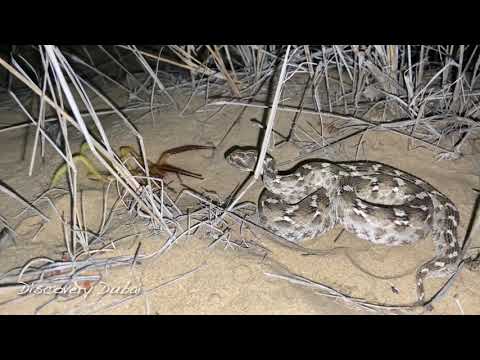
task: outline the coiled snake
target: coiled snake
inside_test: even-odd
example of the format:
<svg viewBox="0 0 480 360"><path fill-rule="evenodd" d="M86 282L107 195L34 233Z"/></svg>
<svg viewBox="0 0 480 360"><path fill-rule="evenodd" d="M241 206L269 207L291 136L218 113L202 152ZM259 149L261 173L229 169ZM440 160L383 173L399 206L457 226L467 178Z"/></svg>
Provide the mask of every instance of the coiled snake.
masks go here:
<svg viewBox="0 0 480 360"><path fill-rule="evenodd" d="M348 231L375 244L394 246L413 243L424 238L432 231L436 254L434 258L418 268L416 278L417 300L419 304L425 303L424 280L428 277L450 276L457 267L460 259L460 247L457 237L457 229L459 222L459 213L456 207L448 198L426 182L410 174L381 163L360 161L336 163L318 160L310 160L298 164L288 171L277 171L273 157L267 154L263 166L263 183L265 187L258 200L259 215L262 226L289 241L297 243L323 234L339 223ZM253 171L259 154L255 149L236 148L226 155L227 162L243 171Z"/></svg>

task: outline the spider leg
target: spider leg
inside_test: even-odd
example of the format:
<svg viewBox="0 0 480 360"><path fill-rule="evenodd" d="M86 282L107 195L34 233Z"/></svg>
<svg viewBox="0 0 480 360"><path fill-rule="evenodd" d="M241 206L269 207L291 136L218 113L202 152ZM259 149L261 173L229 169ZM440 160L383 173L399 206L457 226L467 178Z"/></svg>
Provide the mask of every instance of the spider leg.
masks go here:
<svg viewBox="0 0 480 360"><path fill-rule="evenodd" d="M192 172L167 164L163 164L161 165L157 165L156 167L158 171L163 172L171 172L176 173L187 176L192 177L199 179L203 179L203 176L200 174Z"/></svg>
<svg viewBox="0 0 480 360"><path fill-rule="evenodd" d="M164 151L160 156L156 163L156 164L160 165L165 164L168 157L174 154L180 153L188 151L206 149L212 149L216 148L212 146L196 145L183 145L185 146L181 146Z"/></svg>

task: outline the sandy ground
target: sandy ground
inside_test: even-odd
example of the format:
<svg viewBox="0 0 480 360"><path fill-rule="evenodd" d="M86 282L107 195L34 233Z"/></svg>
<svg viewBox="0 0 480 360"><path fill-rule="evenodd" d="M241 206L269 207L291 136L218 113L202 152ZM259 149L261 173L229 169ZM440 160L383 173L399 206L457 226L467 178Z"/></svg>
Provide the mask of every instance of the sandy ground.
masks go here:
<svg viewBox="0 0 480 360"><path fill-rule="evenodd" d="M394 276L414 269L433 255L433 245L430 237L412 246L394 247L373 246L345 232L334 242L341 230L338 226L330 233L302 245L322 250L344 245L351 250L326 256L305 256L282 245L261 231L255 232L258 242L271 251L267 259L221 244L209 248L212 238L193 236L182 239L163 255L133 267L113 269L102 273L103 287L98 286L87 296L70 301L50 301L52 296L41 295L17 296L19 289L0 289L0 314L88 314L365 314L339 301L316 294L310 289L266 276L264 272L273 272L272 261L281 263L294 273L332 287L349 295L380 303L409 304L415 300L414 273L390 280L379 280L365 272L382 276ZM231 167L224 160L224 153L233 145L254 145L258 143L259 129L250 119L263 120L264 110L227 107L212 116L219 108L203 113L180 116L171 112L157 113L155 119L148 115L134 122L144 138L148 158L156 159L163 150L182 145L195 144L218 146L215 151L201 151L176 155L171 160L176 166L202 173L205 181L182 177L183 183L200 192L213 191L223 200L247 175ZM451 198L461 212L460 236L462 240L473 209L475 194L472 188L479 188L479 167L470 156L454 161L435 161L433 152L421 147L412 148L404 137L388 133L368 133L362 139L364 144L358 158L380 161L414 174L428 181ZM1 133L0 179L30 201L47 189L53 172L61 163L61 158L47 146L46 161L37 156L32 178L27 176L34 135L34 128ZM0 250L0 272L23 265L32 257L43 256L59 259L65 249L62 231L58 218L50 206L41 207L53 220L32 240L40 219L36 216L23 214L12 221L20 235L15 246ZM432 314L480 314L480 273L464 269L445 298L436 304ZM85 171L81 170L80 174L87 225L93 229L97 228L102 214L102 186L85 178ZM141 242L140 254L149 254L160 248L165 240L162 236L128 238L107 256L122 254L133 255ZM113 147L136 144L134 136L128 133L119 121L108 116L101 118ZM339 161L354 159L359 140L358 136L313 156ZM10 221L23 207L0 192L0 214ZM290 160L299 155L297 148L289 144L276 149L273 153L279 161ZM294 114L279 112L276 129L285 133ZM21 114L3 113L1 117L3 124L25 121ZM426 282L427 293L432 295L446 279L431 279ZM68 213L69 202L67 197L59 193L55 203L59 210ZM258 182L247 194L245 200L255 201L262 187ZM107 287L128 289L131 293L106 293ZM81 143L80 136L73 134L74 150L78 150ZM137 289L149 290L143 296L129 298ZM170 176L173 188L181 188L178 177ZM305 116L312 123L318 125L318 118Z"/></svg>

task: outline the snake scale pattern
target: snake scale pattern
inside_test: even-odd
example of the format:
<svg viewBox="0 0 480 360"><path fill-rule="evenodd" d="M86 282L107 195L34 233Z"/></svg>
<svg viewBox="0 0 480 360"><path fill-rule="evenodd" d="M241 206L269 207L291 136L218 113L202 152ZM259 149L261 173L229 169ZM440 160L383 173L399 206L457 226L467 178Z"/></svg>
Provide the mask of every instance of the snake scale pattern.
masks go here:
<svg viewBox="0 0 480 360"><path fill-rule="evenodd" d="M425 304L425 293L423 283L426 278L448 276L454 272L460 260L460 247L457 237L457 229L459 222L459 213L456 207L448 198L426 182L410 174L381 163L360 161L335 163L321 160L310 160L298 164L288 171L276 170L274 158L267 154L263 166L263 180L264 188L258 200L258 208L261 225L287 240L296 243L316 237L330 230L339 222L347 231L375 244L395 246L413 243L424 238L431 232L434 240L436 254L434 258L418 268L416 276L417 303ZM225 156L228 163L243 171L253 171L258 158L258 151L254 149L235 148Z"/></svg>

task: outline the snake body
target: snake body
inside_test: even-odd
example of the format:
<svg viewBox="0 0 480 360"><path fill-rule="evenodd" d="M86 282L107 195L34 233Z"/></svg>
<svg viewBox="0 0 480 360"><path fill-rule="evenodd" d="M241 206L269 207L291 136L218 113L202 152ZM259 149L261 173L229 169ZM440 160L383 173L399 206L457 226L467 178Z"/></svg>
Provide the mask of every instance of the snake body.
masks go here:
<svg viewBox="0 0 480 360"><path fill-rule="evenodd" d="M375 244L394 246L414 243L432 233L436 252L435 257L418 268L416 277L417 302L425 303L424 280L428 277L448 276L457 268L460 257L460 247L457 237L457 229L459 221L459 213L455 205L443 194L426 182L408 173L381 163L360 161L336 163L319 160L310 160L301 163L286 171L280 171L276 168L274 158L267 154L263 166L263 183L265 187L258 200L258 206L260 222L266 228L289 241L297 243L323 234L331 229L339 222L347 231ZM258 151L253 149L237 148L227 154L226 159L231 165L243 171L252 171L258 159Z"/></svg>

